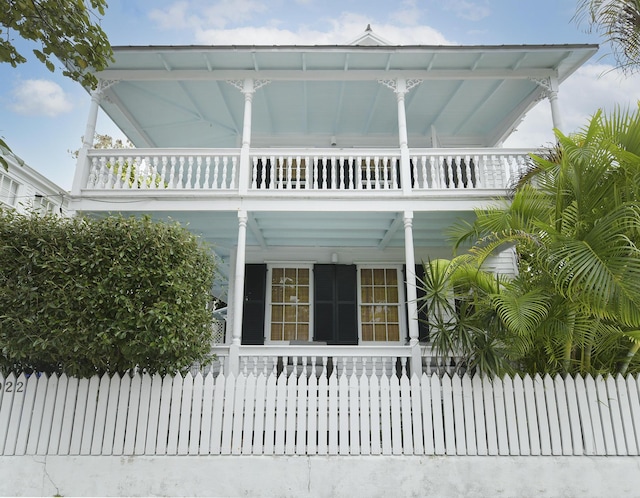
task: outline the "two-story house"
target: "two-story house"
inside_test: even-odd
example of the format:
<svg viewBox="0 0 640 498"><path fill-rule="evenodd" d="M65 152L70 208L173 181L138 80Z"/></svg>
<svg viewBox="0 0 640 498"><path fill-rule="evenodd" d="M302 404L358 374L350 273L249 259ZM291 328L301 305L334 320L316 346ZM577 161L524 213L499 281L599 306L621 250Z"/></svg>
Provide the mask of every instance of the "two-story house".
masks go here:
<svg viewBox="0 0 640 498"><path fill-rule="evenodd" d="M73 186L71 209L86 213L152 214L155 218L179 220L212 244L223 280L214 294L228 304L226 344L218 353L229 356L228 366L237 370L243 356L337 355L409 357L414 365L427 353L428 326L418 318L416 275L426 259L452 256L445 230L458 219L473 219L473 210L504 194L516 175L526 165L528 153L542 145L534 143L526 150L501 149L500 145L539 100L549 99L553 120L548 127L561 127L557 101L559 85L597 51L596 45L439 46L399 46L386 43L369 29L351 44L331 46L173 46L114 47L115 62L98 76ZM129 150L91 150L99 106L137 147ZM496 270L514 272L515 258L509 253L495 261Z"/></svg>

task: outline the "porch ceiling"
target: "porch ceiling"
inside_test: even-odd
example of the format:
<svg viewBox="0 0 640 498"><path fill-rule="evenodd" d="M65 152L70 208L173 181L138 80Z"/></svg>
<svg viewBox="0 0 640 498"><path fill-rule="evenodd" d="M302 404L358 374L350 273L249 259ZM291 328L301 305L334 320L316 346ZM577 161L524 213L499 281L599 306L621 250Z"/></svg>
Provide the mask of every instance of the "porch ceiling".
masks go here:
<svg viewBox="0 0 640 498"><path fill-rule="evenodd" d="M268 249L289 247L358 248L373 248L382 250L395 247L404 247L404 227L401 213L386 212L255 212L250 214L247 229L247 248ZM237 243L238 231L238 218L236 212L174 211L152 213L155 219L177 221L212 245L216 254L227 260ZM414 212L413 227L414 246L418 248L441 247L449 245L446 234L446 229L461 219L472 220L474 213L438 211L434 212ZM126 216L139 213L122 213Z"/></svg>
<svg viewBox="0 0 640 498"><path fill-rule="evenodd" d="M540 46L445 47L421 46L338 46L118 47L114 48L116 61L105 71L98 73L99 78L117 82L108 88L102 106L124 133L139 147L234 147L240 146L245 97L230 81L241 81L245 78L270 81L255 92L253 99L252 146L328 146L334 135L338 146L398 146L396 94L379 82L400 77L423 81L406 95L409 146L415 147L430 146L433 126L442 146L494 146L507 136L529 108L543 95L544 90L536 81L555 75L561 83L597 51L596 45Z"/></svg>

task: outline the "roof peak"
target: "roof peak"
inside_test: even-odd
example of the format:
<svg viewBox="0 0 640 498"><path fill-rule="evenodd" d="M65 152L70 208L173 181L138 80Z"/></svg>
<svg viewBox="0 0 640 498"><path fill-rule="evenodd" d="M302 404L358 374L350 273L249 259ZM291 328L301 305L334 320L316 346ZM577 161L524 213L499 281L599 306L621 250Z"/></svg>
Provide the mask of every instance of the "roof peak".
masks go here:
<svg viewBox="0 0 640 498"><path fill-rule="evenodd" d="M373 29L371 28L371 24L367 24L364 33L349 43L347 45L362 46L390 46L394 44L377 35L373 33Z"/></svg>

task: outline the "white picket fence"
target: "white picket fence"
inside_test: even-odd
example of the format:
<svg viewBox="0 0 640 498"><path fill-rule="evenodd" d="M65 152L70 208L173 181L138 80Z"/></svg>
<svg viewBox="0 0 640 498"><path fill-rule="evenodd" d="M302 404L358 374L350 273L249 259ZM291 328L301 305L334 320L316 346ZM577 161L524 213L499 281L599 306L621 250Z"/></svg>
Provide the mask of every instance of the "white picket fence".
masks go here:
<svg viewBox="0 0 640 498"><path fill-rule="evenodd" d="M516 377L494 378L424 375L349 373L325 370L308 376L307 371L241 372L238 376L219 374L172 376L132 375L82 379L59 376L0 376L0 455L630 455L638 455L640 444L640 383L638 377Z"/></svg>

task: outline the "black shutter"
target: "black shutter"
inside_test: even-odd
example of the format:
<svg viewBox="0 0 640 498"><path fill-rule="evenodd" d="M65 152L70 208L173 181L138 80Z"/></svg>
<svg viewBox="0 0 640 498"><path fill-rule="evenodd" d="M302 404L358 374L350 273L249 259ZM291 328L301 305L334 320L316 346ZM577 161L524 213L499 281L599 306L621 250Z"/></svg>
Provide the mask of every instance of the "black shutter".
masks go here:
<svg viewBox="0 0 640 498"><path fill-rule="evenodd" d="M320 264L314 266L314 297L315 301L314 314L314 341L321 341L329 344L352 345L358 345L357 310L357 275L355 265L342 265Z"/></svg>
<svg viewBox="0 0 640 498"><path fill-rule="evenodd" d="M418 315L418 328L419 336L418 338L420 342L429 342L429 330L427 309L423 300L426 293L422 288L420 281L424 281L424 267L420 264L415 265L416 284L416 288ZM405 296L407 288L406 283L407 277L406 266L403 266L405 291ZM407 325L407 342L410 340L408 327ZM408 326L408 307L406 308L407 324Z"/></svg>
<svg viewBox="0 0 640 498"><path fill-rule="evenodd" d="M422 264L418 264L415 268L415 272L417 280L416 283L417 303L418 313L419 341L422 342L429 342L429 329L427 309L424 299L426 293L420 281L424 281L424 268Z"/></svg>
<svg viewBox="0 0 640 498"><path fill-rule="evenodd" d="M265 264L247 264L245 268L244 291L243 316L242 337L241 344L252 345L260 345L264 344L265 317L266 277L267 269Z"/></svg>

